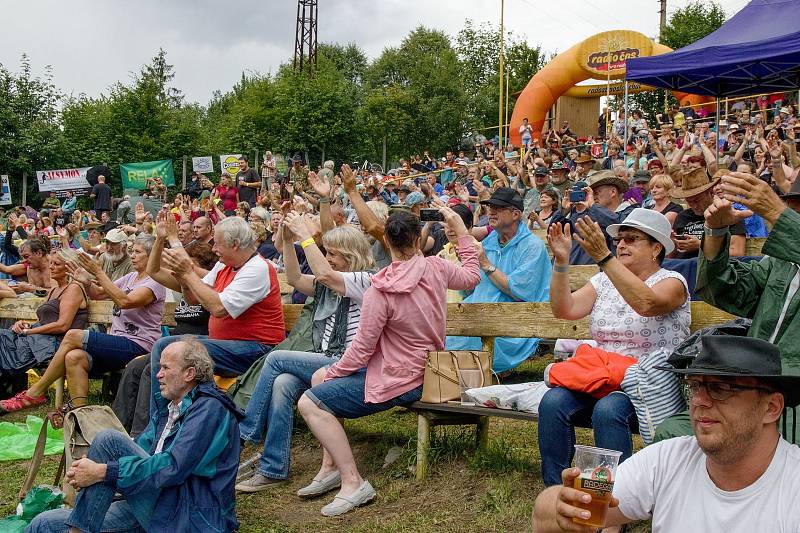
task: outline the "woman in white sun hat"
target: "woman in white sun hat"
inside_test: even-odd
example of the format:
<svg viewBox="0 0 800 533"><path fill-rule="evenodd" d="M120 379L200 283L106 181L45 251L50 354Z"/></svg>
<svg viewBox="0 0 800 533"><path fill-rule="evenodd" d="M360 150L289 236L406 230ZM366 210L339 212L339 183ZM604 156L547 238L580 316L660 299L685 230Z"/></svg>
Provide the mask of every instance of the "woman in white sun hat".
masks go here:
<svg viewBox="0 0 800 533"><path fill-rule="evenodd" d="M583 343L576 352L576 356L583 355L583 351L594 349L599 357L608 359L623 356L635 359L660 348L673 349L688 336L691 319L687 281L679 274L661 267L662 260L675 247L670 238L671 227L665 216L653 210L637 208L621 223L608 226L607 231L616 246L615 255L610 251L599 225L585 216L576 223L578 233L571 235L569 227L562 228L560 224L550 224L547 240L555 258L550 288L550 304L556 318L578 320L588 316L592 338L597 344L597 349ZM631 434L639 426L631 400L623 393L588 390L576 391L576 387L555 386L544 395L539 408L539 447L541 452L543 478L546 485L561 484L561 471L571 465L576 425L593 428L596 446L622 451L622 461L632 454ZM569 255L573 237L601 268L586 285L572 293L569 280Z"/></svg>

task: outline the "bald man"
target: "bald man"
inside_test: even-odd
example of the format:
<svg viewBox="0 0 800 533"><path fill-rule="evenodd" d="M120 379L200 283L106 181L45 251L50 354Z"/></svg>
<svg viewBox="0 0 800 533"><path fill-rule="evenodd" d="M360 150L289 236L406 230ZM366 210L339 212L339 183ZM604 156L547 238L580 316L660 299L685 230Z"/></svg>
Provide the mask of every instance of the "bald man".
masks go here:
<svg viewBox="0 0 800 533"><path fill-rule="evenodd" d="M205 243L213 246L214 243L213 238L213 226L211 221L208 217L202 216L194 220L192 224L192 234L195 242Z"/></svg>

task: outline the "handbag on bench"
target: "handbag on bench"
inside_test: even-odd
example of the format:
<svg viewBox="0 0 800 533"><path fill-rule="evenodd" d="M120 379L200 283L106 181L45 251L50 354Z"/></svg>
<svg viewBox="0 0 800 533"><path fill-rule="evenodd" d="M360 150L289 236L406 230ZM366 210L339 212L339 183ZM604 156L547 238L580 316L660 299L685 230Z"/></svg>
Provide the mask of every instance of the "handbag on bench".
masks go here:
<svg viewBox="0 0 800 533"><path fill-rule="evenodd" d="M482 351L435 351L428 354L425 370L421 402L428 403L444 403L455 400L460 400L461 396L459 381L459 369L465 369L480 370L481 380L480 388L492 384L492 356L490 352Z"/></svg>

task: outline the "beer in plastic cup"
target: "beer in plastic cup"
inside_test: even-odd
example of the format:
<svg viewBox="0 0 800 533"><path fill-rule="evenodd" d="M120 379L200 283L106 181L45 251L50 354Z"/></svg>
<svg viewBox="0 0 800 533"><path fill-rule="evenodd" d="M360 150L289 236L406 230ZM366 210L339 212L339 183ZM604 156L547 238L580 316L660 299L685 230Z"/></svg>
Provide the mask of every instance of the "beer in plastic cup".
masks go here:
<svg viewBox="0 0 800 533"><path fill-rule="evenodd" d="M474 406L475 402L466 394L466 390L481 386L482 372L480 369L463 369L459 368L458 371L459 384L461 395L461 405L466 406Z"/></svg>
<svg viewBox="0 0 800 533"><path fill-rule="evenodd" d="M588 504L581 502L575 504L580 508L588 510L591 514L589 519L573 518L573 522L599 528L604 526L612 494L614 481L619 460L622 452L589 446L575 445L575 465L580 471L580 475L574 481L574 488L591 495L592 499Z"/></svg>

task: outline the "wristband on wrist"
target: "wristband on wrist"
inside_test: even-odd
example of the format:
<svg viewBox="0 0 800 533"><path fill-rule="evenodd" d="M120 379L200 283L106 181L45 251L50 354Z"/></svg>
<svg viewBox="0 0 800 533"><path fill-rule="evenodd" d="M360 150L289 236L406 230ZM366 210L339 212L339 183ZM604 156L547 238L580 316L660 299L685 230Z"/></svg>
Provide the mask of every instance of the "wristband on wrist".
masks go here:
<svg viewBox="0 0 800 533"><path fill-rule="evenodd" d="M569 271L569 265L562 265L554 264L553 267L553 271L559 273L568 273Z"/></svg>
<svg viewBox="0 0 800 533"><path fill-rule="evenodd" d="M321 204L328 204L331 202L330 197L320 197L318 201Z"/></svg>
<svg viewBox="0 0 800 533"><path fill-rule="evenodd" d="M729 231L729 225L722 228L711 228L705 225L704 226L704 235L708 237L722 237L726 235Z"/></svg>
<svg viewBox="0 0 800 533"><path fill-rule="evenodd" d="M610 253L602 259L597 262L597 266L602 270L602 267L609 261L614 257L612 253L608 252Z"/></svg>
<svg viewBox="0 0 800 533"><path fill-rule="evenodd" d="M315 244L315 241L313 237L309 237L301 242L300 244L302 249L304 249L313 244Z"/></svg>

